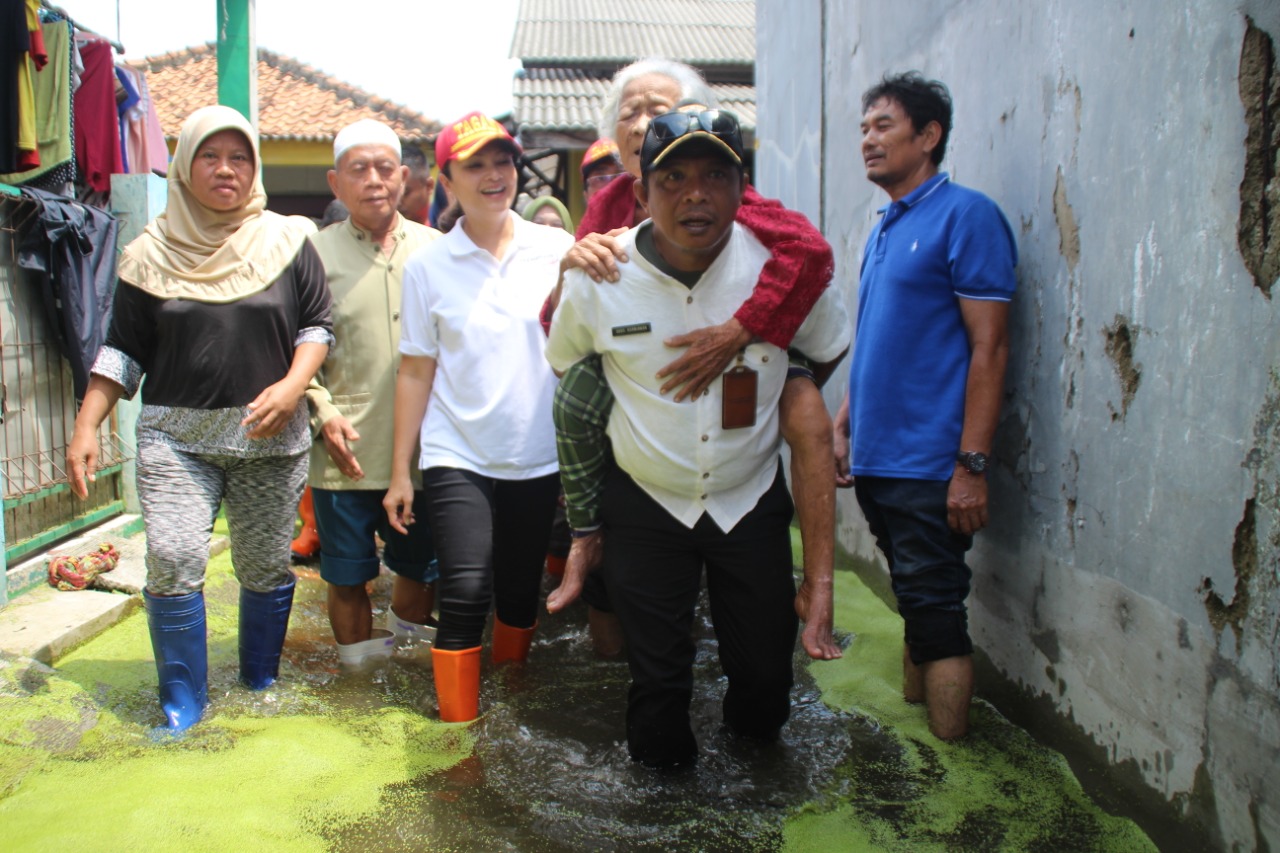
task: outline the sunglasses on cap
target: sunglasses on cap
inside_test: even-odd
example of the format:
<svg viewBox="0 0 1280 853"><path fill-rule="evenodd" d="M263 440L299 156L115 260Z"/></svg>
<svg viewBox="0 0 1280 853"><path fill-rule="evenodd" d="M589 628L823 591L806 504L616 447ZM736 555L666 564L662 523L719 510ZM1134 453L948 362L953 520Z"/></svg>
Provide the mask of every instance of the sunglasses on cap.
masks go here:
<svg viewBox="0 0 1280 853"><path fill-rule="evenodd" d="M666 143L692 133L704 132L724 142L738 157L743 150L743 145L739 123L735 115L729 112L716 109L697 112L668 112L654 117L649 124L655 138L660 142Z"/></svg>

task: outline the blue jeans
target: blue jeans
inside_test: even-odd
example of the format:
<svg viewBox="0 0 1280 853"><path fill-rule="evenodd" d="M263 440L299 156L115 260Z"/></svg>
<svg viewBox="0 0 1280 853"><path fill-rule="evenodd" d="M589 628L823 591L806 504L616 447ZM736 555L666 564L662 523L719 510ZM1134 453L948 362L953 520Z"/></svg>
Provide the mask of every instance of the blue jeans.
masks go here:
<svg viewBox="0 0 1280 853"><path fill-rule="evenodd" d="M427 520L425 495L421 490L415 491L413 512L417 522L408 528L408 535L400 534L391 527L382 504L385 490L333 490L312 488L317 527L321 540L321 577L328 583L341 586L352 586L365 583L379 575L379 560L374 539L375 532L384 542L383 560L394 573L415 581L432 584L438 575L431 533Z"/></svg>
<svg viewBox="0 0 1280 853"><path fill-rule="evenodd" d="M905 622L905 639L913 664L972 654L972 643L968 633L965 600L970 590L971 572L965 561L965 554L972 544L972 537L952 531L947 522L947 495L950 481L938 481L857 476L855 483L856 496L871 530L887 560L899 611Z"/></svg>

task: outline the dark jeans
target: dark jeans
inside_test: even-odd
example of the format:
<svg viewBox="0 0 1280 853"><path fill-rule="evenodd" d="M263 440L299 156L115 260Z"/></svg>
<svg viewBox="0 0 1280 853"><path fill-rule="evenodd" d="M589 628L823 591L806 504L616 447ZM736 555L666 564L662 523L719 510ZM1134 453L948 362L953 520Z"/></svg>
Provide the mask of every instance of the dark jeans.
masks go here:
<svg viewBox="0 0 1280 853"><path fill-rule="evenodd" d="M973 653L967 626L966 599L970 590L971 572L965 561L965 554L972 544L972 537L955 532L948 526L946 505L949 482L858 476L855 481L856 496L869 526L887 560L894 592L905 624L905 639L912 661L917 664Z"/></svg>
<svg viewBox="0 0 1280 853"><path fill-rule="evenodd" d="M437 467L424 470L423 487L428 496L430 523L440 570L437 593L440 616L436 646L443 650L460 650L478 647L491 606L499 619L511 627L528 628L536 624L540 583L559 486L558 474L526 480L499 480L460 469Z"/></svg>
<svg viewBox="0 0 1280 853"><path fill-rule="evenodd" d="M382 500L386 490L333 490L314 488L313 495L317 530L321 539L321 578L331 584L345 586L362 584L377 577L380 566L375 540L375 533L385 544L381 560L398 575L423 583L433 583L438 575L430 529L427 523L427 506L425 493L419 490L414 493L413 511L419 522L408 528L408 534L401 534L391 528Z"/></svg>
<svg viewBox="0 0 1280 853"><path fill-rule="evenodd" d="M737 734L773 739L789 716L793 650L798 627L789 533L793 507L781 473L756 507L726 534L705 513L692 530L684 526L645 493L629 476L615 468L609 473L601 510L605 533L604 569L611 599L625 636L632 683L628 696L627 735L631 758L652 766L673 766L695 759L698 749L689 720L695 650L690 634L704 564L721 665L729 684L722 704L725 724Z"/></svg>

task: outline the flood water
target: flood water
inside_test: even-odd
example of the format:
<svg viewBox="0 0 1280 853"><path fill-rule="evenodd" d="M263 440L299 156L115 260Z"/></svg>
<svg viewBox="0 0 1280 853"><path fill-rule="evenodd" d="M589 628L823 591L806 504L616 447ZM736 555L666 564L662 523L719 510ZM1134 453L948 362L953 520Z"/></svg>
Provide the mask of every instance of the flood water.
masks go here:
<svg viewBox="0 0 1280 853"><path fill-rule="evenodd" d="M284 850L579 851L1146 850L1155 848L1131 821L1106 814L1085 797L1061 757L1040 747L983 703L975 703L973 734L961 744L941 744L927 735L922 710L905 705L897 693L898 618L850 573L839 573L837 624L848 647L843 661L813 665L798 656L793 714L779 744L763 745L732 739L720 731L721 680L710 623L700 620L693 718L703 753L694 770L657 774L630 763L623 740L626 664L597 660L591 653L582 609L543 619L528 664L483 668L480 721L468 726L438 723L428 649L404 646L386 666L358 674L340 672L324 610L324 586L316 577L301 578L279 683L261 694L236 684L235 602L238 591L224 555L212 563L208 588L211 705L202 723L180 738L154 734L159 718L145 617L140 612L49 668L23 660L0 660L0 821L7 850L40 850L69 845L88 850ZM385 609L389 582L376 582L375 604Z"/></svg>
<svg viewBox="0 0 1280 853"><path fill-rule="evenodd" d="M779 744L746 743L721 733L719 703L724 688L709 619L698 620L693 720L703 752L692 771L661 774L631 763L623 740L625 699L629 681L625 663L600 660L591 653L583 612L576 608L565 614L544 617L526 665L484 666L480 720L469 729L476 743L473 755L449 770L423 776L397 788L374 826L396 823L400 839L431 839L432 847L460 851L565 851L773 850L782 847L782 823L789 812L823 795L849 751L857 719L824 706L811 678L802 670L796 710ZM335 688L334 700L354 704L387 703L436 714L435 698L426 649L403 649L390 665L367 676L332 676L320 598L301 607L304 623L322 626L315 645L293 659L308 678ZM401 849L372 833L347 828L328 837L337 850Z"/></svg>

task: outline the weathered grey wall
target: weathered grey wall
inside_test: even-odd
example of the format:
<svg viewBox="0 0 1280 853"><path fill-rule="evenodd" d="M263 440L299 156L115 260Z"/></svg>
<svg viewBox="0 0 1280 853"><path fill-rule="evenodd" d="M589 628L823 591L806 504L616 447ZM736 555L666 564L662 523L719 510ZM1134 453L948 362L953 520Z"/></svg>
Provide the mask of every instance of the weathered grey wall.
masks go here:
<svg viewBox="0 0 1280 853"><path fill-rule="evenodd" d="M1049 698L1061 716L1211 832L1224 848L1280 847L1280 322L1272 296L1280 297L1280 72L1266 50L1280 39L1280 4L1270 0L1121 3L1001 0L919 0L909 5L839 0L758 3L757 31L760 102L758 184L819 220L836 250L839 279L853 305L861 247L884 196L864 179L859 152L860 92L885 72L915 68L949 83L957 117L944 169L998 201L1019 236L1019 294L1014 307L1014 348L992 482L994 518L972 553L976 589L970 601L975 638L998 667L1030 694ZM840 541L859 556L875 556L852 495L842 498Z"/></svg>

